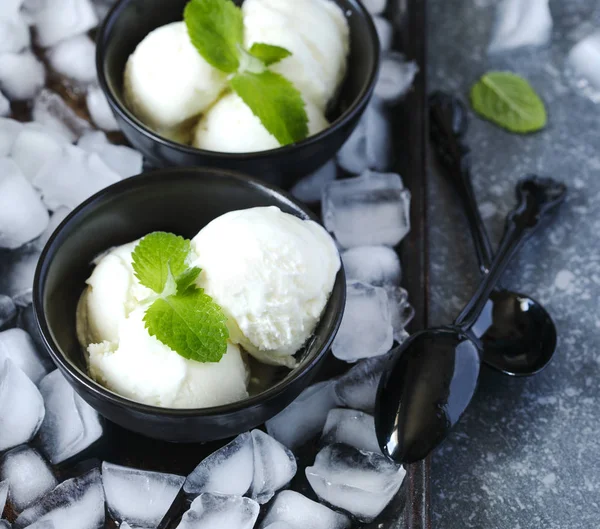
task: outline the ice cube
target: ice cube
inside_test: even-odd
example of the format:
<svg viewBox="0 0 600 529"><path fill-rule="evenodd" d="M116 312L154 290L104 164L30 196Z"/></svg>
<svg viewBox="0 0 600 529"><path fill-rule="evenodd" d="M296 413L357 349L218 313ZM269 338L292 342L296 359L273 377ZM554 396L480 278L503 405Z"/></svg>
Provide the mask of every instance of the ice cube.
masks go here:
<svg viewBox="0 0 600 529"><path fill-rule="evenodd" d="M363 246L349 249L343 252L341 256L344 266L346 278L350 280L356 280L376 286L393 285L398 285L401 280L401 264L397 253L391 248L384 246Z"/></svg>
<svg viewBox="0 0 600 529"><path fill-rule="evenodd" d="M106 164L109 167L116 173L123 178L131 177L142 172L143 160L142 154L134 149L124 146L111 144L103 131L94 131L87 133L80 138L77 145L88 152L96 152Z"/></svg>
<svg viewBox="0 0 600 529"><path fill-rule="evenodd" d="M50 218L49 225L45 231L35 242L36 247L41 251L45 245L56 229L71 211L71 209L66 207L60 207L55 210Z"/></svg>
<svg viewBox="0 0 600 529"><path fill-rule="evenodd" d="M17 326L28 332L35 343L37 347L37 351L45 358L48 369L51 369L54 364L47 353L44 342L39 329L33 310L33 306L30 304L19 311L17 322Z"/></svg>
<svg viewBox="0 0 600 529"><path fill-rule="evenodd" d="M42 497L39 501L21 513L14 523L14 529L30 529L31 525L37 522L51 522L56 529L97 529L104 526L105 520L104 493L102 486L101 475L97 468L79 477L67 480Z"/></svg>
<svg viewBox="0 0 600 529"><path fill-rule="evenodd" d="M7 53L0 55L0 89L2 93L12 100L25 100L32 99L41 90L45 83L46 72L43 65L31 52L27 51L22 53Z"/></svg>
<svg viewBox="0 0 600 529"><path fill-rule="evenodd" d="M10 358L17 367L18 367L37 385L47 373L46 362L39 354L33 341L27 332L19 328L15 328L0 332L0 361L4 358Z"/></svg>
<svg viewBox="0 0 600 529"><path fill-rule="evenodd" d="M47 463L37 451L28 447L20 447L7 452L0 463L0 480L8 480L10 488L9 496L12 506L19 512L25 509L54 488L58 484L56 479Z"/></svg>
<svg viewBox="0 0 600 529"><path fill-rule="evenodd" d="M393 344L393 329L387 292L382 287L376 287L357 281L348 281L347 286L346 305L341 324L332 346L332 353L339 359L348 362L355 362L360 359L379 356L388 352Z"/></svg>
<svg viewBox="0 0 600 529"><path fill-rule="evenodd" d="M97 154L87 152L76 146L67 145L63 147L61 155L53 159L40 170L36 176L33 183L41 191L44 202L49 209L55 210L62 206L74 208L95 193L108 186L120 180L119 176L106 165Z"/></svg>
<svg viewBox="0 0 600 529"><path fill-rule="evenodd" d="M336 179L337 169L334 161L330 161L315 172L299 180L294 186L291 191L292 195L298 199L306 203L317 202L320 200L324 186L329 182Z"/></svg>
<svg viewBox="0 0 600 529"><path fill-rule="evenodd" d="M410 204L410 193L403 185L399 175L392 173L379 173L368 171L357 177L334 181L327 185L324 191L322 203L324 222L327 229L333 233L342 247L347 248L359 246L378 245L396 246L410 230L409 208Z"/></svg>
<svg viewBox="0 0 600 529"><path fill-rule="evenodd" d="M383 55L381 60L378 80L374 92L376 97L387 103L394 103L407 93L413 83L415 77L419 70L417 64L413 61L407 61L403 54L396 52L389 52Z"/></svg>
<svg viewBox="0 0 600 529"><path fill-rule="evenodd" d="M39 391L27 376L9 359L0 360L0 452L31 440L40 427L44 418L44 403Z"/></svg>
<svg viewBox="0 0 600 529"><path fill-rule="evenodd" d="M525 2L521 0L502 0L496 7L495 24L488 49L488 53L498 53L524 47L535 47L547 45L550 41L553 24L551 13L549 7L549 0L529 0Z"/></svg>
<svg viewBox="0 0 600 529"><path fill-rule="evenodd" d="M386 51L390 49L392 44L393 36L393 27L390 21L385 18L381 16L374 16L373 21L375 25L379 39L381 51Z"/></svg>
<svg viewBox="0 0 600 529"><path fill-rule="evenodd" d="M261 525L264 528L275 528L277 523L284 524L282 527L289 527L292 529L348 529L350 526L350 521L348 517L340 513L338 513L325 506L311 500L299 493L292 491L282 491L275 498L270 507L268 512Z"/></svg>
<svg viewBox="0 0 600 529"><path fill-rule="evenodd" d="M306 476L315 493L326 503L349 512L361 521L368 522L378 516L398 491L406 473L402 466L393 463L385 457L375 453L358 450L339 443L325 448L317 454L314 465L306 468Z"/></svg>
<svg viewBox="0 0 600 529"><path fill-rule="evenodd" d="M0 15L0 54L10 52L14 53L19 52L28 47L30 43L30 33L29 28L19 13L11 16L4 16Z"/></svg>
<svg viewBox="0 0 600 529"><path fill-rule="evenodd" d="M97 78L95 56L95 43L86 35L80 35L61 41L48 51L48 59L50 64L55 71L75 81L82 83L90 83L95 82Z"/></svg>
<svg viewBox="0 0 600 529"><path fill-rule="evenodd" d="M341 404L349 408L364 411L371 414L374 412L376 396L379 383L384 370L389 360L389 355L382 355L384 356L375 357L360 361L347 372L337 379L335 386L336 395Z"/></svg>
<svg viewBox="0 0 600 529"><path fill-rule="evenodd" d="M335 383L331 381L324 381L315 384L303 390L301 394L284 410L266 422L267 432L274 438L289 448L294 450L319 434L322 430L326 420L328 412L332 409L340 405L339 401L335 392Z"/></svg>
<svg viewBox="0 0 600 529"><path fill-rule="evenodd" d="M337 161L341 168L350 173L357 174L364 172L368 167L368 163L366 151L366 143L367 141L365 127L366 129L364 115L350 136L338 152L337 157Z"/></svg>
<svg viewBox="0 0 600 529"><path fill-rule="evenodd" d="M0 516L1 516L6 504L7 498L8 497L9 485L8 480L3 480L5 481L0 481Z"/></svg>
<svg viewBox="0 0 600 529"><path fill-rule="evenodd" d="M367 109L365 113L366 154L368 166L371 169L382 171L388 170L392 165L393 158L392 139L391 125L388 114L379 102L374 99L372 103Z"/></svg>
<svg viewBox="0 0 600 529"><path fill-rule="evenodd" d="M102 436L102 428L97 413L77 395L60 372L56 370L43 378L39 385L46 407L46 416L40 429L39 439L42 450L53 464L58 464L80 453Z"/></svg>
<svg viewBox="0 0 600 529"><path fill-rule="evenodd" d="M387 0L363 0L363 4L370 13L374 15L378 15L384 12L387 4Z"/></svg>
<svg viewBox="0 0 600 529"><path fill-rule="evenodd" d="M9 156L19 132L23 129L23 124L15 120L8 118L0 118L0 159Z"/></svg>
<svg viewBox="0 0 600 529"><path fill-rule="evenodd" d="M11 297L0 293L0 328L13 320L16 315L17 311L16 307Z"/></svg>
<svg viewBox="0 0 600 529"><path fill-rule="evenodd" d="M239 435L232 441L203 460L188 476L183 487L186 494L197 495L206 492L234 495L245 495L252 483L254 470L253 453L253 443L251 434L247 432Z"/></svg>
<svg viewBox="0 0 600 529"><path fill-rule="evenodd" d="M35 121L64 136L71 142L75 141L83 134L91 129L90 125L76 114L58 94L44 88L35 99L32 115Z"/></svg>
<svg viewBox="0 0 600 529"><path fill-rule="evenodd" d="M328 444L342 443L360 450L372 452L381 453L375 430L374 420L373 416L364 412L356 410L339 408L330 411L323 431L322 442Z"/></svg>
<svg viewBox="0 0 600 529"><path fill-rule="evenodd" d="M58 529L58 528L54 523L52 520L46 519L48 520L42 520L31 525L26 528L28 529Z"/></svg>
<svg viewBox="0 0 600 529"><path fill-rule="evenodd" d="M392 325L394 332L394 339L400 343L406 338L405 326L413 319L415 312L413 308L408 301L408 294L406 290L400 287L389 285L385 287L388 298Z"/></svg>
<svg viewBox="0 0 600 529"><path fill-rule="evenodd" d="M184 515L177 529L252 529L258 517L260 508L257 502L251 499L239 496L223 495L208 493L203 493L193 501L190 508Z"/></svg>
<svg viewBox="0 0 600 529"><path fill-rule="evenodd" d="M599 29L577 43L570 51L567 58L567 70L566 75L571 79L575 86L594 102L600 103L600 31Z"/></svg>
<svg viewBox="0 0 600 529"><path fill-rule="evenodd" d="M39 44L43 47L49 47L54 45L63 40L86 33L97 25L98 21L90 0L54 0L50 2L45 2L36 11L33 17L37 32L37 37Z"/></svg>
<svg viewBox="0 0 600 529"><path fill-rule="evenodd" d="M10 102L0 91L0 117L6 117L10 115L11 113L11 107Z"/></svg>
<svg viewBox="0 0 600 529"><path fill-rule="evenodd" d="M297 464L293 453L287 448L276 440L260 430L252 430L254 461L254 473L250 493L251 497L261 504L268 502L278 490L284 487L292 480L297 470Z"/></svg>
<svg viewBox="0 0 600 529"><path fill-rule="evenodd" d="M9 16L18 13L22 3L23 3L23 0L3 0L0 3L0 16Z"/></svg>
<svg viewBox="0 0 600 529"><path fill-rule="evenodd" d="M12 297L13 301L17 306L25 307L32 303L32 292L35 270L39 259L40 253L33 245L26 245L20 249L10 253L4 263L4 274L0 276L0 289Z"/></svg>
<svg viewBox="0 0 600 529"><path fill-rule="evenodd" d="M177 475L146 471L120 466L105 462L102 465L102 479L108 508L112 516L120 522L125 521L131 524L149 529L157 528L178 494L186 478Z"/></svg>
<svg viewBox="0 0 600 529"><path fill-rule="evenodd" d="M267 526L262 525L260 526L264 529L296 529L295 527L286 522L276 522L272 523Z"/></svg>
<svg viewBox="0 0 600 529"><path fill-rule="evenodd" d="M42 166L62 152L62 147L66 142L57 139L56 135L50 134L48 131L31 127L24 127L17 136L11 151L11 156L13 160L19 167L27 179L31 182Z"/></svg>
<svg viewBox="0 0 600 529"><path fill-rule="evenodd" d="M115 131L119 128L117 123L104 94L99 87L90 87L88 91L86 99L87 107L93 122L97 127L106 131Z"/></svg>
<svg viewBox="0 0 600 529"><path fill-rule="evenodd" d="M48 213L35 190L22 173L18 166L10 159L0 159L0 247L14 249L39 236L48 226L49 218Z"/></svg>
<svg viewBox="0 0 600 529"><path fill-rule="evenodd" d="M0 529L12 529L12 527L10 523L6 520L0 520ZM54 529L52 528L38 528L40 527L29 526L31 527L27 529Z"/></svg>

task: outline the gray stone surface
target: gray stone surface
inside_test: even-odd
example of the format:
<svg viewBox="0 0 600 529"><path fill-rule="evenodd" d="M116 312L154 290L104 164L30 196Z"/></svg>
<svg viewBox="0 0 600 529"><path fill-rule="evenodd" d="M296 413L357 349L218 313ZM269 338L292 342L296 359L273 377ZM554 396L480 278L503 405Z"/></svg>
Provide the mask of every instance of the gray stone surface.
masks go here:
<svg viewBox="0 0 600 529"><path fill-rule="evenodd" d="M563 74L565 56L573 43L595 25L600 28L600 0L550 0L555 26L550 48L515 52L492 59L485 56L496 2L492 0L430 0L430 44L429 69L430 89L443 88L467 98L469 88L478 77L490 69L509 69L526 77L546 102L549 115L548 127L541 133L525 136L510 134L473 116L468 138L473 150L475 190L492 239L497 242L502 234L504 214L514 205L514 183L521 176L532 172L561 179L569 186L569 198L556 223L536 237L522 251L504 278L504 284L536 297L547 306L558 327L559 343L554 362L542 373L532 379L509 379L484 370L474 402L447 442L436 453L433 460L433 520L435 528L522 529L529 528L564 529L600 527L600 126L600 107L575 92ZM453 194L434 168L431 176L430 199L432 296L431 323L450 322L476 286L477 268L466 226Z"/></svg>

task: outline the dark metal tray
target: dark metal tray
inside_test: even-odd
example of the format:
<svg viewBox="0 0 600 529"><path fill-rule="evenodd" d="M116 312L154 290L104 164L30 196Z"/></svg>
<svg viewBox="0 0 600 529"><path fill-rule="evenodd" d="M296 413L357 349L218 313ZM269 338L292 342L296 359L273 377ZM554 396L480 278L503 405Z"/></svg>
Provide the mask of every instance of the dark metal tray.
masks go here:
<svg viewBox="0 0 600 529"><path fill-rule="evenodd" d="M393 110L392 119L395 157L394 170L402 175L405 185L412 192L411 217L411 232L403 242L399 250L403 267L403 286L409 291L409 298L415 309L415 316L409 328L411 332L425 327L427 323L428 295L428 269L426 228L426 0L390 0L386 14L395 27L394 48L419 65L419 72L410 93ZM222 441L201 445L194 444L178 445L152 440L125 430L106 421L104 437L97 444L77 458L77 462L54 468L60 480L74 476L104 460L119 464L140 468L186 475L206 456L223 445ZM363 528L368 529L430 529L430 464L427 460L410 466L404 483L398 494L379 519ZM82 117L88 118L82 98L51 73L47 85L62 95ZM175 503L162 524L160 529L172 529L186 507L184 498L180 497ZM332 358L324 373L334 373L344 369L341 363ZM27 119L29 109L18 107L13 109L17 119ZM310 494L300 477L291 485L298 490ZM19 317L19 324L31 330L26 310ZM9 504L5 513L11 521L14 517ZM113 521L108 521L106 528L116 527ZM121 141L116 135L111 135L113 140Z"/></svg>

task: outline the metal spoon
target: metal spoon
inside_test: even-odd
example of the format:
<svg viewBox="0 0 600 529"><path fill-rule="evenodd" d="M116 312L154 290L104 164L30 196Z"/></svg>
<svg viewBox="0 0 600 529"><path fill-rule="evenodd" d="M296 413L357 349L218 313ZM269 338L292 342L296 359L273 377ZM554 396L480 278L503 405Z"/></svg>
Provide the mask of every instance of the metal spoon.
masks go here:
<svg viewBox="0 0 600 529"><path fill-rule="evenodd" d="M487 365L505 374L513 376L532 376L548 365L554 354L557 342L556 327L551 317L541 304L529 296L497 287L490 295L490 302L472 331L480 338L483 346L482 361ZM431 138L436 152L445 169L446 175L461 198L471 232L481 272L487 275L492 259L493 251L475 199L471 177L470 150L463 140L468 126L467 110L460 100L444 92L435 92L429 98L430 110Z"/></svg>
<svg viewBox="0 0 600 529"><path fill-rule="evenodd" d="M473 333L472 329L485 306L492 291L511 259L523 243L556 212L566 195L566 186L551 179L532 176L521 180L517 186L518 206L507 215L505 232L489 270L471 299L451 325L418 332L396 348L392 361L380 383L375 414L375 422L378 440L383 452L399 463L410 463L424 458L445 438L449 430L460 418L467 407L475 391L479 374L481 342Z"/></svg>

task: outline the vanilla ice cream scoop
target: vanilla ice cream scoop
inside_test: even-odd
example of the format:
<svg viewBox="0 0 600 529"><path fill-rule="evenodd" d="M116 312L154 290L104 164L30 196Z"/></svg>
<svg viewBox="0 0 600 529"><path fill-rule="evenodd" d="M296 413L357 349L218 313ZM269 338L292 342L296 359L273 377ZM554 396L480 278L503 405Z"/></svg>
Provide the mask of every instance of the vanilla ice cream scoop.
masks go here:
<svg viewBox="0 0 600 529"><path fill-rule="evenodd" d="M323 112L337 94L346 72L350 41L348 22L341 8L329 0L245 0L242 7L244 17L245 43L248 48L255 43L265 43L283 47L290 51L292 55L269 67L288 79L309 99Z"/></svg>
<svg viewBox="0 0 600 529"><path fill-rule="evenodd" d="M185 22L175 22L158 28L147 35L129 58L125 69L124 80L125 99L129 107L138 118L157 132L176 141L189 142L189 135L197 117L215 102L226 85L226 75L206 62L190 41Z"/></svg>
<svg viewBox="0 0 600 529"><path fill-rule="evenodd" d="M199 122L194 134L193 146L199 148L212 151L236 153L253 152L275 149L281 146L275 137L267 131L260 121L238 95L231 93L222 97L204 116ZM310 135L316 134L327 128L329 124L322 112L309 100L306 104L306 109L309 120L308 125Z"/></svg>
<svg viewBox="0 0 600 529"><path fill-rule="evenodd" d="M145 326L143 319L152 291L140 284L134 274L132 266L132 254L138 240L111 250L96 260L96 267L87 282L88 286L80 300L77 312L77 330L79 341L86 350L90 375L97 381L112 391L133 400L151 405L174 408L200 408L225 404L248 398L248 371L242 353L236 345L228 343L227 352L218 363L202 363L186 359L149 334Z"/></svg>
<svg viewBox="0 0 600 529"><path fill-rule="evenodd" d="M197 258L193 264L202 269L198 283L221 307L227 316L231 340L263 362L291 366L295 365L294 355L313 333L331 294L340 264L339 254L333 241L325 229L315 222L302 220L275 207L259 207L224 214L205 226L191 242Z"/></svg>

